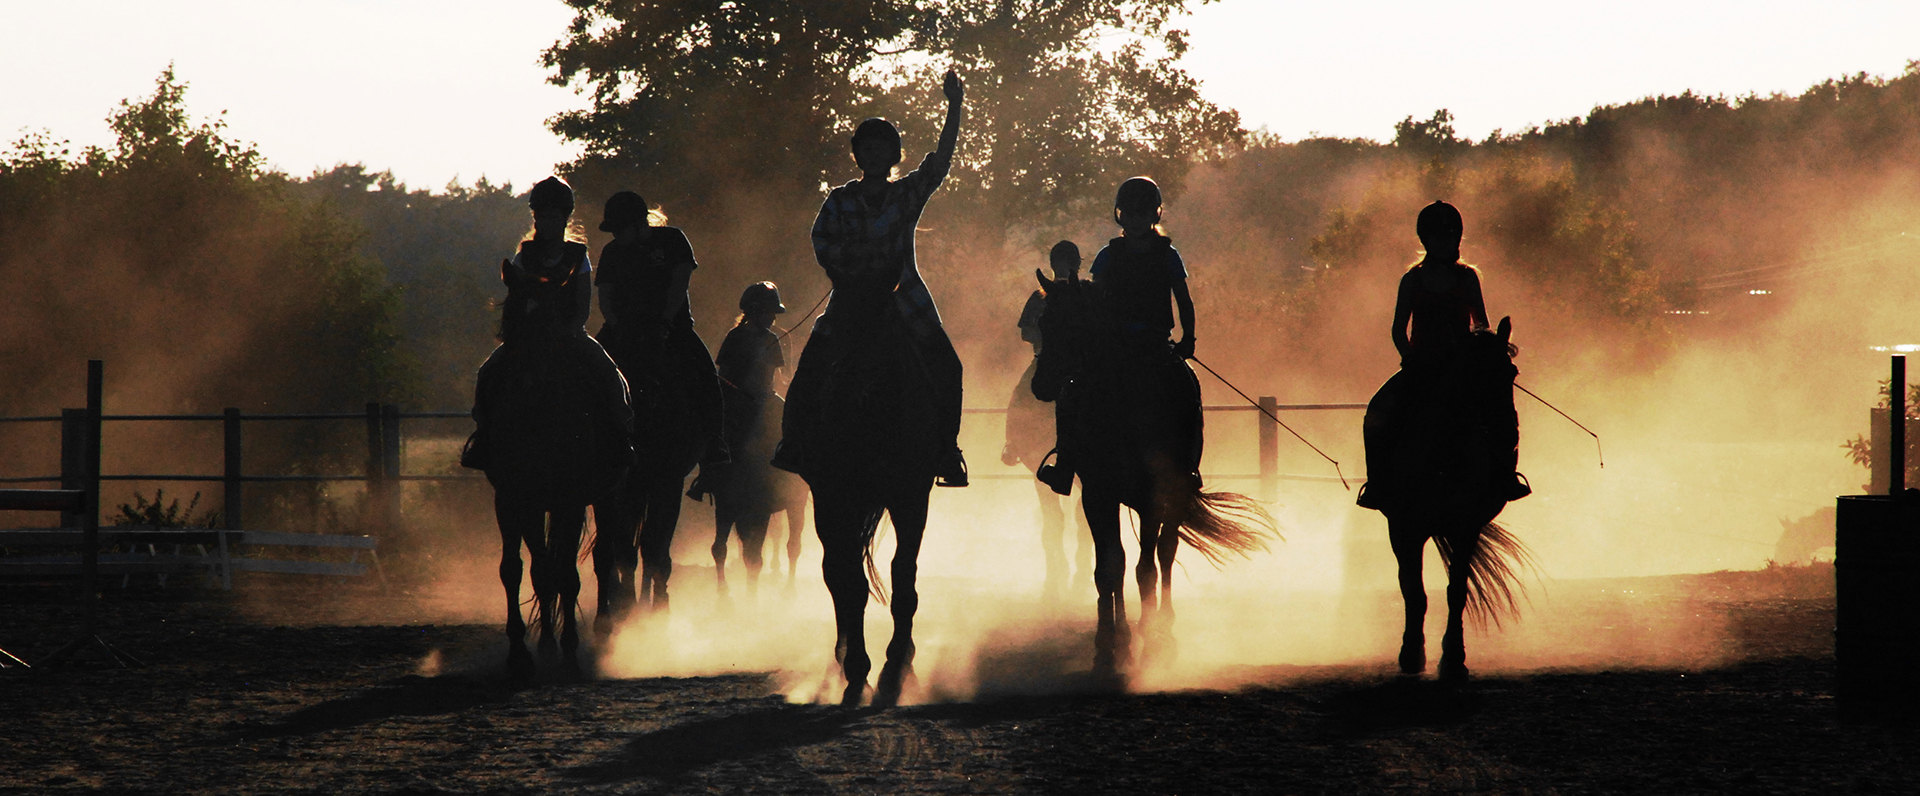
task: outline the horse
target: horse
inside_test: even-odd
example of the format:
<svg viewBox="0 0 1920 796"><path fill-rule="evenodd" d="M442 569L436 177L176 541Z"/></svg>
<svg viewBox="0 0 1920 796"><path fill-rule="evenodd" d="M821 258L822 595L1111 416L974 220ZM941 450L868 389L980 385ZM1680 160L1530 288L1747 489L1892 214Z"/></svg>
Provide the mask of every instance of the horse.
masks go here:
<svg viewBox="0 0 1920 796"><path fill-rule="evenodd" d="M543 657L551 659L558 650L565 674L579 675L577 606L580 583L577 560L587 505L609 491L624 475L633 455L624 442L609 434L611 428L625 429L626 416L610 422L602 385L585 369L603 367L613 380L619 378L611 362L582 362L583 358L607 359L603 349L582 334L576 339L536 339L499 346L489 358L476 402L477 414L487 416L485 475L493 488L496 518L502 541L500 575L507 599L508 668L515 680L530 680L536 665L525 643L527 624L519 612L523 543L528 551L533 593L532 613ZM619 411L626 411L625 387L622 383Z"/></svg>
<svg viewBox="0 0 1920 796"><path fill-rule="evenodd" d="M1476 330L1456 358L1456 376L1420 401L1405 388L1404 371L1384 385L1369 406L1364 424L1370 448L1381 446L1396 473L1403 473L1402 496L1383 508L1398 566L1398 580L1405 607L1405 624L1398 663L1403 674L1416 675L1426 670L1426 653L1423 626L1427 603L1422 568L1425 544L1432 539L1448 575L1448 614L1438 675L1444 681L1463 682L1469 675L1464 648L1463 616L1498 627L1502 619L1518 614L1519 573L1532 566L1531 552L1507 529L1494 521L1510 499L1519 431L1513 400L1514 367L1510 317L1501 319L1496 331Z"/></svg>
<svg viewBox="0 0 1920 796"><path fill-rule="evenodd" d="M835 656L846 683L841 700L843 706L859 705L873 663L866 649L864 613L870 595L891 608L893 632L871 702L879 707L897 704L914 659L913 622L917 607L917 560L928 515L929 496L943 448L932 384L912 336L897 313L883 311L866 318L840 317L836 324L836 336L844 336L843 348L821 381L818 416L812 422L803 473L814 500L815 528L823 549L823 575L834 605L836 632ZM874 556L878 526L883 516L889 517L898 539L890 570L893 594L886 594Z"/></svg>
<svg viewBox="0 0 1920 796"><path fill-rule="evenodd" d="M679 519L686 479L699 459L705 443L698 433L692 399L668 380L671 376L659 355L652 356L617 345L609 350L632 388L634 415L632 445L639 459L627 475L606 497L594 504L596 527L591 550L598 591L594 633L603 639L638 606L663 611L669 604L668 582L672 572L671 547Z"/></svg>
<svg viewBox="0 0 1920 796"><path fill-rule="evenodd" d="M751 589L756 589L763 564L763 551L773 513L784 513L787 527L787 587L793 587L801 548L808 494L805 483L797 476L768 464L778 437L785 401L775 393L756 399L736 389L726 391L729 447L734 460L709 487L714 500L715 538L711 548L720 594L727 594L726 568L729 539L737 529Z"/></svg>
<svg viewBox="0 0 1920 796"><path fill-rule="evenodd" d="M1022 465L1030 472L1036 472L1050 452L1055 440L1054 414L1051 406L1033 397L1032 384L1037 365L1037 359L1029 364L1014 387L1007 404L1005 438L1001 461L1008 465ZM1068 561L1065 549L1068 498L1055 493L1046 483L1036 480L1032 482L1041 515L1041 537L1045 563L1044 597L1049 602L1057 601L1069 582L1083 583L1092 558L1091 537L1079 534L1070 579ZM1084 516L1077 522L1084 527Z"/></svg>
<svg viewBox="0 0 1920 796"><path fill-rule="evenodd" d="M1098 594L1094 670L1099 677L1119 676L1132 663L1131 641L1123 583L1125 551L1121 544L1119 510L1123 504L1138 514L1140 559L1135 569L1141 609L1140 627L1151 643L1144 652L1152 653L1170 646L1172 566L1182 541L1219 566L1230 556L1246 556L1279 536L1273 518L1256 500L1236 493L1204 491L1199 475L1202 423L1197 394L1192 371L1169 350L1143 353L1126 348L1095 293L1051 281L1035 271L1048 302L1041 318L1042 344L1033 381L1034 397L1055 403L1062 423L1061 455L1076 466L1082 488L1082 503L1095 547L1094 579Z"/></svg>

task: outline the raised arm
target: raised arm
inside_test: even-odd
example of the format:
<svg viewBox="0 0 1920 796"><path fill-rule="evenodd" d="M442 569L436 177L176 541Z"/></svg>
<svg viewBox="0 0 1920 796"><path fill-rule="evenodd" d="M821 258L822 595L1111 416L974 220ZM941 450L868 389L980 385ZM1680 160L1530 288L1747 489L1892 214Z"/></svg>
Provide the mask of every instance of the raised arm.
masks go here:
<svg viewBox="0 0 1920 796"><path fill-rule="evenodd" d="M958 135L963 113L964 83L954 70L950 69L946 72L943 84L943 92L948 101L948 108L938 145L937 154L950 162L956 150Z"/></svg>

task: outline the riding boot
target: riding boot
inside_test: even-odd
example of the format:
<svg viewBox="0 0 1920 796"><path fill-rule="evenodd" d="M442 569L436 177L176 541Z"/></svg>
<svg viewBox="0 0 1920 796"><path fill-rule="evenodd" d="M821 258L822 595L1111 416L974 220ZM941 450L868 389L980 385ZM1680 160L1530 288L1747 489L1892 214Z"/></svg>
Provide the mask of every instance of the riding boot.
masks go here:
<svg viewBox="0 0 1920 796"><path fill-rule="evenodd" d="M485 428L481 427L472 432L461 450L459 461L463 468L479 470L486 470L490 463L490 449L487 443L488 436Z"/></svg>

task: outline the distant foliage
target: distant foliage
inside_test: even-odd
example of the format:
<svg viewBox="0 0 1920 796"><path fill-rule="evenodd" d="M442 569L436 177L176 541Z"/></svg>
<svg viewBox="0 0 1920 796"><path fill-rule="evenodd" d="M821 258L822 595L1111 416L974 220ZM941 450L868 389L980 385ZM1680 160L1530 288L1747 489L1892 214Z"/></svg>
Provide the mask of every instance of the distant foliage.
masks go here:
<svg viewBox="0 0 1920 796"><path fill-rule="evenodd" d="M86 358L108 359L112 385L140 384L141 390L118 395L118 409L140 411L272 406L290 410L353 410L369 400L403 400L413 391L413 375L394 323L399 299L375 264L354 250L361 230L325 207L296 198L285 175L265 170L259 152L227 137L223 122L191 123L185 105L186 84L166 69L147 98L124 101L108 120L118 139L114 147L76 151L46 134L29 134L0 155L0 271L12 294L0 354L9 364L9 388L0 408L43 410L56 399L72 406L68 389Z"/></svg>

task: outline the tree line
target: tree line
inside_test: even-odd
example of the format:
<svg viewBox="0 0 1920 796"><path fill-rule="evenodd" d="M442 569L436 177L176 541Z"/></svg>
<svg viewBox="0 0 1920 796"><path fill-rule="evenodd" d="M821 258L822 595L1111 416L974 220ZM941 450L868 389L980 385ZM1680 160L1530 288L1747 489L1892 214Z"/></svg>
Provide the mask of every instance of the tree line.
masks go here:
<svg viewBox="0 0 1920 796"><path fill-rule="evenodd" d="M1229 329L1252 343L1212 349L1222 365L1278 381L1285 367L1322 371L1337 383L1344 351L1320 355L1330 330L1376 338L1383 360L1393 272L1414 260L1412 221L1417 206L1444 196L1468 213L1467 256L1497 270L1489 293L1554 321L1522 328L1549 350L1571 350L1596 328L1614 334L1604 355L1624 367L1656 361L1692 333L1737 334L1771 317L1765 302L1743 302L1747 285L1805 286L1794 267L1846 243L1896 237L1920 208L1920 72L1832 79L1794 95L1721 98L1686 93L1597 108L1583 117L1466 141L1445 109L1404 119L1390 139L1278 140L1212 103L1179 65L1185 34L1171 26L1187 2L983 0L636 4L571 0L579 18L543 56L551 80L585 90L592 107L551 119L554 133L583 144L584 155L555 169L576 184L587 230L612 190L637 189L689 232L702 261L693 296L703 335L715 340L732 320L739 288L763 278L781 282L796 317L826 290L803 234L826 186L855 177L845 140L860 117L882 115L902 123L910 153L933 145L939 72L952 64L970 79L969 114L948 198L929 209L920 257L976 381L1012 381L992 365L1023 356L1012 321L1049 244L1070 237L1089 252L1113 232L1106 209L1124 177L1150 173L1167 187L1170 231L1192 266L1204 328ZM108 357L115 379L142 385L126 398L126 411L197 411L223 406L351 412L372 399L424 410L466 406L472 371L493 343L498 261L526 229L524 194L486 181L422 191L357 163L299 178L276 172L218 122L189 118L185 82L167 69L150 96L124 101L109 118L117 143L76 151L44 132L20 138L0 156L0 270L15 294L0 347L13 379L0 411L16 415L74 403L76 362ZM1892 249L1827 272L1842 281L1896 259Z"/></svg>

